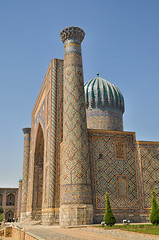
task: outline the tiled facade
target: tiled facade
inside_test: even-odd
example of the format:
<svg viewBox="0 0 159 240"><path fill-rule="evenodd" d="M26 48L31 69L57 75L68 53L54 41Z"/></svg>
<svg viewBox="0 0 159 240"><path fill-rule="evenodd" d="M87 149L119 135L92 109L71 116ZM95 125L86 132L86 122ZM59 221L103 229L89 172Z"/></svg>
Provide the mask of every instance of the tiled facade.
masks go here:
<svg viewBox="0 0 159 240"><path fill-rule="evenodd" d="M42 219L46 223L51 223L58 222L59 214L59 186L60 188L59 179L60 159L59 152L62 135L62 131L61 127L62 123L62 102L63 94L62 90L63 78L63 60L56 59L52 59L49 67L33 110L32 115L31 137L30 152L29 170L28 191L28 197L26 214L28 219L32 219L33 218L37 220ZM55 214L57 216L55 222Z"/></svg>
<svg viewBox="0 0 159 240"><path fill-rule="evenodd" d="M112 208L116 214L120 214L122 212L126 214L133 213L139 209L138 192L137 176L136 174L137 170L136 159L136 152L135 137L134 133L130 132L124 132L93 130L89 130L89 136L91 159L92 179L93 199L94 203L95 221L98 221L98 217L105 212L105 193L108 192L109 194Z"/></svg>
<svg viewBox="0 0 159 240"><path fill-rule="evenodd" d="M24 150L24 160L29 159L27 166L23 164L23 174L24 182L22 185L22 199L26 200L25 211L23 203L21 208L21 212L26 211L21 216L21 220L30 219L41 220L46 224L75 225L93 223L100 223L103 219L105 208L105 193L108 191L112 208L118 222L121 222L124 218L129 219L133 222L147 221L151 202L151 192L153 188L159 197L159 183L157 177L159 173L159 142L138 142L134 132L127 132L123 131L123 120L122 115L124 111L122 96L119 102L114 92L116 102L116 107L123 107L114 111L98 110L99 115L92 109L86 109L84 95L83 74L81 48L81 43L84 37L84 31L78 28L71 27L61 31L61 37L64 44L64 60L56 59L52 59L46 74L40 91L32 113L30 145L25 145L25 134L24 137L24 147L30 151L29 158Z"/></svg>

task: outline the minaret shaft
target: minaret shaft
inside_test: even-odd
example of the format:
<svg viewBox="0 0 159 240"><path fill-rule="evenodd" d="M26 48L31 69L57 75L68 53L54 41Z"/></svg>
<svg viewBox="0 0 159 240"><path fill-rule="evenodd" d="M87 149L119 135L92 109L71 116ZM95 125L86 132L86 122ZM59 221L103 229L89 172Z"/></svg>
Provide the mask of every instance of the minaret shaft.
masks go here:
<svg viewBox="0 0 159 240"><path fill-rule="evenodd" d="M82 29L74 27L70 27L65 29L61 33L61 37L64 43L64 94L63 127L63 152L62 167L61 190L61 225L71 225L82 224L87 224L91 222L91 217L86 216L86 210L88 207L92 209L92 197L91 193L90 170L89 151L88 144L88 140L86 118L84 91L83 73L82 64L81 47L81 43L84 37L84 32ZM72 219L73 214L75 214L74 211L78 212L78 204L85 204L84 211L83 215L85 219ZM66 215L67 219L65 220Z"/></svg>
<svg viewBox="0 0 159 240"><path fill-rule="evenodd" d="M23 128L24 138L24 143L23 160L23 176L22 187L22 191L21 208L21 219L25 219L26 218L26 214L27 208L26 210L27 204L27 200L28 184L29 167L30 151L30 140L31 128Z"/></svg>

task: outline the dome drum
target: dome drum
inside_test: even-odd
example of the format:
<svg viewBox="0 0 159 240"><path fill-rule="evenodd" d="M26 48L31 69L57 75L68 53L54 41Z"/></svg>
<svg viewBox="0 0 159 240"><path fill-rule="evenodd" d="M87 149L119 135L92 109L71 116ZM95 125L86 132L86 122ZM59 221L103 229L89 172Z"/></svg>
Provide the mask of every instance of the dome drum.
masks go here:
<svg viewBox="0 0 159 240"><path fill-rule="evenodd" d="M100 111L88 110L87 108L86 112L87 120L87 128L94 129L102 129L112 131L123 131L123 118L121 113L117 113L106 111Z"/></svg>

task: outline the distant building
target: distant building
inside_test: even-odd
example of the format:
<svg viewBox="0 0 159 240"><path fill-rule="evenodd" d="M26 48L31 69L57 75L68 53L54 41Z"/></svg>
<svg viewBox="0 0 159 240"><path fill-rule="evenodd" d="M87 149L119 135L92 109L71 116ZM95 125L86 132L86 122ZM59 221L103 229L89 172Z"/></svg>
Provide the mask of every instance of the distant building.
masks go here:
<svg viewBox="0 0 159 240"><path fill-rule="evenodd" d="M31 128L24 128L24 149L23 172L21 207L21 220L29 219L42 220L43 224L78 225L96 223L100 223L103 219L105 208L105 193L108 191L113 212L118 222L122 222L123 219L128 219L132 222L144 222L148 220L151 203L151 192L153 188L159 197L159 142L136 141L136 137L134 132L127 132L123 131L124 98L118 88L98 75L84 85L83 80L83 72L81 50L81 43L85 34L83 30L77 27L68 27L61 32L61 38L64 44L64 60L58 59L52 59L47 71L32 113ZM5 190L5 199L10 193L11 199L16 199L15 194ZM5 214L9 211L14 211L11 205L5 205ZM145 120L141 118L141 124ZM6 215L7 220L10 215Z"/></svg>
<svg viewBox="0 0 159 240"><path fill-rule="evenodd" d="M2 206L4 210L4 220L7 221L13 221L13 218L17 218L18 199L18 188L0 188L0 206Z"/></svg>

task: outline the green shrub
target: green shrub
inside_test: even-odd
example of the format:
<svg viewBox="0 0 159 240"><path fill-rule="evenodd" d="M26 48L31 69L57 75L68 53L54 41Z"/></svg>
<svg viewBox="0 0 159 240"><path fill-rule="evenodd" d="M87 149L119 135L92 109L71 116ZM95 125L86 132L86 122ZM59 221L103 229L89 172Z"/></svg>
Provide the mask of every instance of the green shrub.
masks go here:
<svg viewBox="0 0 159 240"><path fill-rule="evenodd" d="M2 216L4 215L0 214L0 222L2 222L4 217Z"/></svg>
<svg viewBox="0 0 159 240"><path fill-rule="evenodd" d="M159 211L157 202L155 197L155 193L156 192L152 191L152 195L151 206L151 210L149 218L151 223L154 225L158 225L159 223Z"/></svg>
<svg viewBox="0 0 159 240"><path fill-rule="evenodd" d="M0 208L0 222L2 222L4 217L3 218L3 213L4 211L1 205Z"/></svg>
<svg viewBox="0 0 159 240"><path fill-rule="evenodd" d="M3 214L4 211L1 205L0 207L0 214Z"/></svg>
<svg viewBox="0 0 159 240"><path fill-rule="evenodd" d="M104 217L104 222L105 222L107 226L113 226L116 222L116 220L112 212L109 199L108 193L106 191L106 209Z"/></svg>

